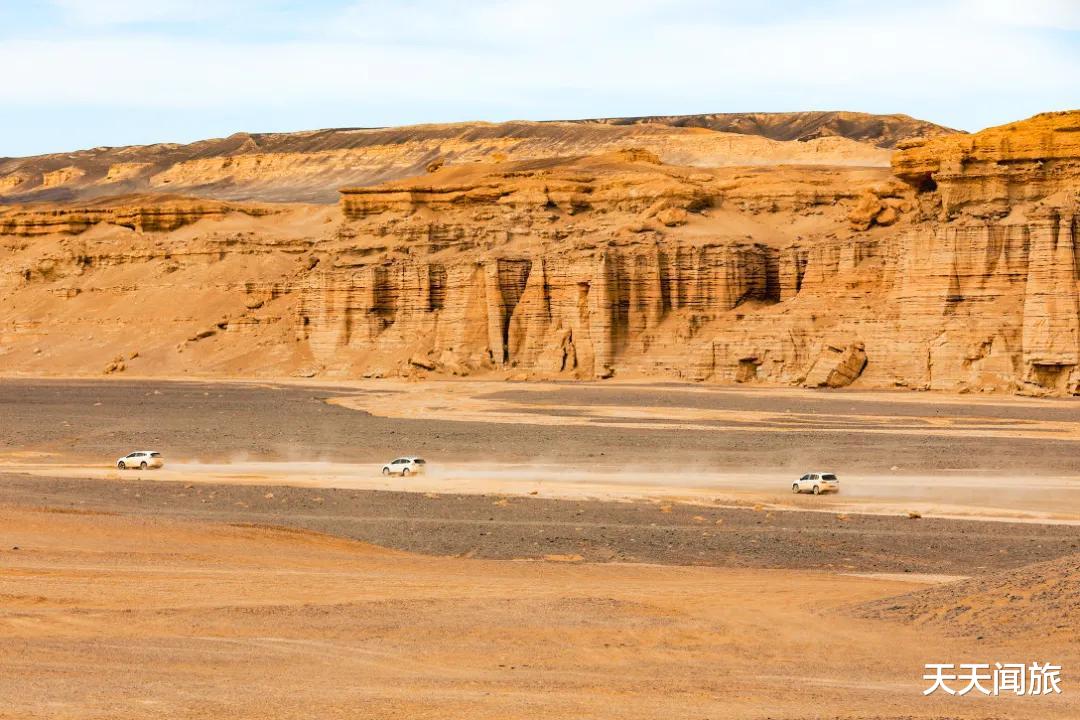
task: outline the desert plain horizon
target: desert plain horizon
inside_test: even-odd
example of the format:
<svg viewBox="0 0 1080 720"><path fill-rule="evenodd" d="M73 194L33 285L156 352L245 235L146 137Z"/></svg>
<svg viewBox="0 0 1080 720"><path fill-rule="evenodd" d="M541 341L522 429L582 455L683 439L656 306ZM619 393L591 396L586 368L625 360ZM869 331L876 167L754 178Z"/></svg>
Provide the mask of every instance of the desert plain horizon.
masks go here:
<svg viewBox="0 0 1080 720"><path fill-rule="evenodd" d="M905 116L839 112L714 114L561 122L470 123L235 136L217 140L0 159L0 718L178 717L1077 718L1080 707L1072 682L1080 623L1080 111L1050 113L969 134ZM924 664L1038 662L1062 666L1061 693L925 695ZM839 474L839 495L792 494L791 483L809 471ZM162 470L117 470L117 458L140 448L164 453ZM429 460L425 475L383 477L383 462L414 453Z"/></svg>

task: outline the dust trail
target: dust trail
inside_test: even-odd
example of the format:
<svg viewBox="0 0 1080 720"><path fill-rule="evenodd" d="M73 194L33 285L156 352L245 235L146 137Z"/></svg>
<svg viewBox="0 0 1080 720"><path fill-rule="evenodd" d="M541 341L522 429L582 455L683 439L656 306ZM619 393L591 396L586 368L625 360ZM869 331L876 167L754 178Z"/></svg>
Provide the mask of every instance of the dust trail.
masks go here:
<svg viewBox="0 0 1080 720"><path fill-rule="evenodd" d="M682 502L729 506L761 506L775 509L896 515L914 511L926 516L1080 523L1080 479L1069 477L1034 477L957 474L919 475L847 475L841 472L841 494L817 497L791 494L791 484L798 472L689 472L677 467L631 467L611 462L572 466L548 462L448 464L429 460L428 471L406 477L381 475L382 464L361 464L311 460L275 461L237 460L217 463L172 461L163 470L121 472L111 467L9 461L0 465L0 470L38 475L114 479L121 477L173 482L277 485L434 493L449 493L631 501Z"/></svg>

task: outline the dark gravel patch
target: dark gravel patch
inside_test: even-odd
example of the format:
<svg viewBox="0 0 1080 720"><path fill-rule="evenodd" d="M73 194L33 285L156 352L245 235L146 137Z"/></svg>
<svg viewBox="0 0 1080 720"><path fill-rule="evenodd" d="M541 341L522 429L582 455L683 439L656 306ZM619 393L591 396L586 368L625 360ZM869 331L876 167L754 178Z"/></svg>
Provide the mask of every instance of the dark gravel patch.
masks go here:
<svg viewBox="0 0 1080 720"><path fill-rule="evenodd" d="M481 495L427 495L419 493L215 484L184 484L127 477L119 480L65 479L0 474L0 505L106 512L233 523L251 523L306 529L423 554L501 559L540 558L546 555L580 555L586 560L736 567L814 569L859 572L904 572L972 575L1012 568L1080 552L1080 527L862 515L838 516L830 513L758 510L641 502L575 501Z"/></svg>
<svg viewBox="0 0 1080 720"><path fill-rule="evenodd" d="M883 401L866 397L871 394L855 390L823 390L813 394L791 395L764 392L755 394L752 388L734 388L703 385L687 386L672 386L669 391L662 386L637 387L630 385L613 385L602 387L586 384L561 386L545 393L513 389L489 393L481 397L519 402L526 405L546 406L599 404L626 407L659 407L777 412L781 413L872 416L885 415L916 418L941 416L978 418L989 417L1011 420L1052 420L1075 421L1080 407L1080 399L1070 398L989 404L982 398L969 404L904 401L906 393L897 393L894 399Z"/></svg>

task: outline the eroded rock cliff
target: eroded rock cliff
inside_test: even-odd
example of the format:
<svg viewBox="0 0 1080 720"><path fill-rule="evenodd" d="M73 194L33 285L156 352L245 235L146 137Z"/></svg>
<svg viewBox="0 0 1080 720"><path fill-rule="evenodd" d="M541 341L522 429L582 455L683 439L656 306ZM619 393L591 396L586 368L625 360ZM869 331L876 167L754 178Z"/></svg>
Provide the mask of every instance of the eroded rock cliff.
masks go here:
<svg viewBox="0 0 1080 720"><path fill-rule="evenodd" d="M991 220L1003 218L1018 207L1063 192L1065 202L1075 198L1077 179L1080 175L1080 115L1076 111L1040 114L1028 120L988 129L974 135L954 135L928 139L912 139L899 143L900 151L893 155L892 164L895 174L925 191L932 191L934 201L940 204L940 218L946 220L962 216Z"/></svg>
<svg viewBox="0 0 1080 720"><path fill-rule="evenodd" d="M0 358L8 372L51 373L111 372L261 376L291 374L348 377L428 373L533 378L671 377L710 382L1064 393L1080 393L1080 275L1078 203L1080 150L1075 140L1080 113L1060 113L969 136L948 136L902 146L889 168L812 166L694 167L671 164L654 150L638 146L586 156L477 163L434 163L410 179L342 189L339 206L259 205L176 199L158 205L141 197L80 204L11 207L0 215Z"/></svg>

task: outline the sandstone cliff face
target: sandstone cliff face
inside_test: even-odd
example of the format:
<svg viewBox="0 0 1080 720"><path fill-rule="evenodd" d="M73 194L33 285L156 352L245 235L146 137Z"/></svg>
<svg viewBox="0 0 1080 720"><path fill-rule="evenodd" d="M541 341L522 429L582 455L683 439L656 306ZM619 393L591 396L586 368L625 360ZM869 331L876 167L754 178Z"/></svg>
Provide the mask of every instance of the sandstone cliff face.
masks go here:
<svg viewBox="0 0 1080 720"><path fill-rule="evenodd" d="M121 367L128 373L347 377L438 373L530 378L658 377L724 383L1080 394L1080 241L1077 113L1066 113L986 131L910 144L894 156L895 177L886 168L779 166L701 168L666 164L659 153L638 147L588 156L433 166L404 181L342 189L339 206L257 205L176 199L159 204L145 198L53 206L22 206L0 212L0 359L9 372L100 372ZM154 328L131 340L130 326Z"/></svg>
<svg viewBox="0 0 1080 720"><path fill-rule="evenodd" d="M665 375L701 381L842 386L860 380L864 385L924 389L1076 393L1078 387L1077 222L1055 214L1006 224L941 225L916 222L910 209L897 225L828 236L756 230L743 237L726 237L705 230L740 191L716 177L629 183L613 196L582 175L569 187L555 174L538 187L529 183L460 185L345 191L343 233L397 238L397 258L382 257L374 269L364 257L355 268L341 258L301 292L303 336L321 367L336 368L351 351L364 372L398 373L421 367L459 374L502 369L523 376ZM867 193L896 194L895 186L880 182L858 193L849 178L834 193L796 204L784 194L768 199L755 184L756 204L736 205L738 214L794 224L821 216L828 225ZM475 210L484 219L479 233L472 222L457 226L427 220ZM674 228L660 221L665 210L683 213ZM571 216L588 225L583 233L566 221Z"/></svg>
<svg viewBox="0 0 1080 720"><path fill-rule="evenodd" d="M862 239L819 244L805 251L806 264L800 281L796 263L781 265L781 286L802 285L791 298L735 326L719 330L713 344L724 347L723 363L731 369L730 349L757 365L754 378L775 383L820 385L817 367L822 356L863 347L866 360L859 382L867 386L963 391L980 390L1077 393L1080 376L1076 367L1077 280L1075 265L1076 226L1051 220L1018 224L927 228L916 225L880 240ZM803 250L797 245L784 250L797 256Z"/></svg>
<svg viewBox="0 0 1080 720"><path fill-rule="evenodd" d="M379 187L343 189L341 238L354 254L338 256L301 295L301 332L322 367L337 367L350 355L376 373L401 371L370 360L401 358L404 364L461 374L498 369L526 376L608 377L616 373L661 373L700 379L744 373L741 357L714 359L710 332L744 317L736 309L751 310L779 302L782 290L779 246L819 227L831 227L860 196L888 179L881 171L698 171L661 165L656 157L639 151L565 162L523 163L503 170L445 169L427 177ZM364 247L377 240L373 259Z"/></svg>
<svg viewBox="0 0 1080 720"><path fill-rule="evenodd" d="M1077 179L1080 175L1080 112L1045 113L1025 121L988 129L974 135L941 137L928 140L911 140L901 143L892 160L893 170L897 176L925 190L934 190L941 209L941 219L947 220L963 216L994 219L1008 215L1014 207L1062 192L1075 197Z"/></svg>
<svg viewBox="0 0 1080 720"><path fill-rule="evenodd" d="M909 143L893 156L894 172L921 192L917 200L925 216L931 243L944 245L949 276L945 310L950 318L963 317L969 330L985 329L992 312L998 313L998 332L992 337L975 335L972 349L963 355L963 366L983 371L995 353L994 386L1004 385L1001 352L994 353L994 344L1006 346L1013 365L1012 383L1026 391L1080 392L1078 357L1078 291L1080 268L1077 259L1080 188L1080 112L1049 113L968 136ZM943 360L955 362L957 343L937 340L939 348L954 347ZM987 383L977 375L967 380L974 388ZM983 303L990 312L978 310Z"/></svg>
<svg viewBox="0 0 1080 720"><path fill-rule="evenodd" d="M763 246L747 243L724 243L715 245L678 247L662 252L657 247L597 249L567 257L525 254L457 264L403 261L359 271L336 268L301 289L300 334L322 366L332 368L351 351L392 360L407 357L410 364L464 375L478 370L519 369L525 373L586 378L609 377L624 364L623 356L640 355L638 362L658 360L649 354L651 344L658 341L665 352L673 351L661 325L680 316L686 326L672 329L691 339L694 325L751 300L768 300L768 254ZM376 363L368 369L381 373L402 371ZM686 361L675 361L672 369L679 372Z"/></svg>

